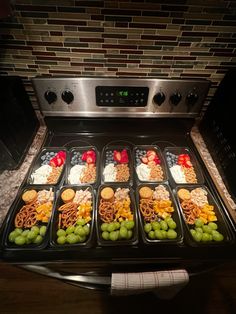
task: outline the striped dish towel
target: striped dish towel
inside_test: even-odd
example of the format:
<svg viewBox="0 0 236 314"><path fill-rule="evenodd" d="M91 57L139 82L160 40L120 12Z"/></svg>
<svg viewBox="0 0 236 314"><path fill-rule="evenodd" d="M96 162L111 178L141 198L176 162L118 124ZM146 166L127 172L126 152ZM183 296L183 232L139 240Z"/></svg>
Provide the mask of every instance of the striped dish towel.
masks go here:
<svg viewBox="0 0 236 314"><path fill-rule="evenodd" d="M178 270L162 271L150 272L128 273L113 273L111 281L111 294L119 296L138 294L152 291L160 298L165 299L169 299L174 297L189 281L189 276L187 271L183 269Z"/></svg>

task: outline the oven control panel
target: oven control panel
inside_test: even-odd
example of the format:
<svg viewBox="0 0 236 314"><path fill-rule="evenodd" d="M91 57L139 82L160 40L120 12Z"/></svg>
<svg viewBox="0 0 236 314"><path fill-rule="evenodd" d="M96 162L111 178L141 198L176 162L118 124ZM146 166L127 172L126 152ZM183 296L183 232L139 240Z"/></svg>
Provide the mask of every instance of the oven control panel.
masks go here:
<svg viewBox="0 0 236 314"><path fill-rule="evenodd" d="M55 78L37 77L33 79L33 84L39 104L41 110L44 116L70 116L93 117L194 117L198 117L210 86L210 81L202 79L188 79L161 79L117 78L90 78L86 77L74 78Z"/></svg>
<svg viewBox="0 0 236 314"><path fill-rule="evenodd" d="M123 107L125 106L128 107L143 107L147 105L149 88L147 87L141 87L119 86L97 86L95 90L96 90L96 105L99 106Z"/></svg>

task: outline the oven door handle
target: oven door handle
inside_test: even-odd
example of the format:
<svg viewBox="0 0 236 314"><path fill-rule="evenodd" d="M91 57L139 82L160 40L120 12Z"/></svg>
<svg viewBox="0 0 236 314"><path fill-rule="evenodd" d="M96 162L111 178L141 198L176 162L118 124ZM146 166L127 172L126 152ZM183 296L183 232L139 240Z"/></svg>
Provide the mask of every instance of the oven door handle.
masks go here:
<svg viewBox="0 0 236 314"><path fill-rule="evenodd" d="M97 289L101 286L103 286L103 288L107 287L111 288L111 277L109 276L94 275L90 274L76 275L64 275L58 272L56 272L47 267L39 265L20 265L19 267L23 268L23 269L43 275L49 277L54 278L68 282L72 283L73 284L83 286L87 288L89 287L92 289Z"/></svg>

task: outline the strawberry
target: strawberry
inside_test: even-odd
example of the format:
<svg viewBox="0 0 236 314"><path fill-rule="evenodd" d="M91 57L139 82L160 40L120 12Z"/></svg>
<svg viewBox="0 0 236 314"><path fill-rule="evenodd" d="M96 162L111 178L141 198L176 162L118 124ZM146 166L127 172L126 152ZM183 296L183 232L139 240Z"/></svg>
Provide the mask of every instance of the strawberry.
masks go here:
<svg viewBox="0 0 236 314"><path fill-rule="evenodd" d="M192 167L193 166L190 160L187 160L184 164L185 167L188 168Z"/></svg>
<svg viewBox="0 0 236 314"><path fill-rule="evenodd" d="M63 158L58 157L56 158L57 162L57 166L59 167L64 164Z"/></svg>
<svg viewBox="0 0 236 314"><path fill-rule="evenodd" d="M157 155L156 155L153 161L156 163L154 164L160 164L161 162Z"/></svg>
<svg viewBox="0 0 236 314"><path fill-rule="evenodd" d="M151 155L147 156L148 161L153 161L155 159L156 155Z"/></svg>
<svg viewBox="0 0 236 314"><path fill-rule="evenodd" d="M113 157L114 160L118 162L122 161L121 160L121 153L118 151L114 150Z"/></svg>
<svg viewBox="0 0 236 314"><path fill-rule="evenodd" d="M121 161L119 162L124 163L128 163L129 157L128 159L128 154L126 149L123 149L121 152Z"/></svg>
<svg viewBox="0 0 236 314"><path fill-rule="evenodd" d="M57 167L58 166L57 162L57 158L55 157L51 159L49 163L49 165L53 167Z"/></svg>
<svg viewBox="0 0 236 314"><path fill-rule="evenodd" d="M146 157L142 157L141 159L142 163L147 164L148 162L148 158Z"/></svg>
<svg viewBox="0 0 236 314"><path fill-rule="evenodd" d="M153 156L155 157L156 156L156 152L153 150L148 150L146 153L147 158L148 157ZM152 158L152 160L153 160L153 159Z"/></svg>
<svg viewBox="0 0 236 314"><path fill-rule="evenodd" d="M81 161L86 161L87 159L87 152L84 152L82 155L81 159L83 160Z"/></svg>
<svg viewBox="0 0 236 314"><path fill-rule="evenodd" d="M94 150L89 150L86 152L88 156L96 156L96 154Z"/></svg>
<svg viewBox="0 0 236 314"><path fill-rule="evenodd" d="M94 159L92 156L87 156L86 162L89 164L93 164L95 160Z"/></svg>

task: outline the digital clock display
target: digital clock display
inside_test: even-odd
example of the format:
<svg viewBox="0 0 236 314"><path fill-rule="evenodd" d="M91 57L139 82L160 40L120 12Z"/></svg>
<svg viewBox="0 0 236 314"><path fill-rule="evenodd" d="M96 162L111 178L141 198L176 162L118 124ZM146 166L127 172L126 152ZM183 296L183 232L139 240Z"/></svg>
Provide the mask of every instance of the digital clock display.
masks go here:
<svg viewBox="0 0 236 314"><path fill-rule="evenodd" d="M124 97L122 96L127 97L129 96L128 90L119 90L121 91L117 91L117 95L121 97Z"/></svg>
<svg viewBox="0 0 236 314"><path fill-rule="evenodd" d="M143 107L147 105L149 89L148 87L136 86L96 86L95 90L96 92L96 105L103 107Z"/></svg>

